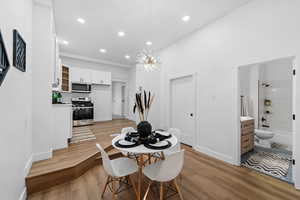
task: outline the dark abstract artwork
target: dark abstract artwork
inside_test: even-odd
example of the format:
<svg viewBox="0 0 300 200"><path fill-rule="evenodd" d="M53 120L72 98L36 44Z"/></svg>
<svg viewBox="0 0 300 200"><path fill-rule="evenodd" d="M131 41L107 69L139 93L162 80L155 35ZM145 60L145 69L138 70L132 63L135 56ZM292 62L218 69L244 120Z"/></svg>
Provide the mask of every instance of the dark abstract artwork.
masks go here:
<svg viewBox="0 0 300 200"><path fill-rule="evenodd" d="M8 71L10 65L9 62L5 46L4 41L2 35L0 30L0 87Z"/></svg>
<svg viewBox="0 0 300 200"><path fill-rule="evenodd" d="M21 36L18 32L17 30L13 30L13 37L14 41L13 46L13 65L18 69L21 71L25 72L26 70L26 44L22 37Z"/></svg>

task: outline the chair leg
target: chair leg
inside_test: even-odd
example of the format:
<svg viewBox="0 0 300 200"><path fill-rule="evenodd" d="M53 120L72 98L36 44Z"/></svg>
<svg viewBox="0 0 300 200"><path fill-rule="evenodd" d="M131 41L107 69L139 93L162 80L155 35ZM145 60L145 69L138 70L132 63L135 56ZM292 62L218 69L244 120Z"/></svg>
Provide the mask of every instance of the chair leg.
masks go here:
<svg viewBox="0 0 300 200"><path fill-rule="evenodd" d="M112 181L112 197L113 195L112 199L115 200L116 200L116 191L115 182L117 181L113 180Z"/></svg>
<svg viewBox="0 0 300 200"><path fill-rule="evenodd" d="M103 190L101 196L102 198L105 192L107 187L110 180L110 176L108 176Z"/></svg>
<svg viewBox="0 0 300 200"><path fill-rule="evenodd" d="M130 175L128 177L131 183L135 193L136 197L138 197L138 192L135 184L134 181Z"/></svg>
<svg viewBox="0 0 300 200"><path fill-rule="evenodd" d="M164 196L163 191L163 182L161 182L160 185L160 200L163 200L163 194Z"/></svg>
<svg viewBox="0 0 300 200"><path fill-rule="evenodd" d="M148 194L152 183L152 181L150 181L144 196L143 200L146 200Z"/></svg>
<svg viewBox="0 0 300 200"><path fill-rule="evenodd" d="M173 182L175 186L181 200L183 200L183 197L179 187L177 183L176 179L174 179Z"/></svg>

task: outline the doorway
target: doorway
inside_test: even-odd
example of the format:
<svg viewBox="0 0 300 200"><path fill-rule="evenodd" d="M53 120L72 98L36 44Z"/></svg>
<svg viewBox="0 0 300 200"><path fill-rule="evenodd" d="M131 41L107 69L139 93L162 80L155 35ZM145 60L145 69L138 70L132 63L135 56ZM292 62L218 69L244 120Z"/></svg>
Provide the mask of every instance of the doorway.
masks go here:
<svg viewBox="0 0 300 200"><path fill-rule="evenodd" d="M121 81L113 81L112 84L112 119L122 119L126 118L126 105L125 107L126 99L126 83Z"/></svg>
<svg viewBox="0 0 300 200"><path fill-rule="evenodd" d="M186 75L188 76L177 77L170 80L170 100L169 98L170 104L170 127L177 128L181 130L181 142L188 145L193 146L195 145L195 134L196 126L195 128L196 110L195 102L196 94L196 86L195 75Z"/></svg>
<svg viewBox="0 0 300 200"><path fill-rule="evenodd" d="M271 176L290 183L294 183L293 162L295 155L295 130L294 126L295 120L294 116L295 112L295 92L294 57L288 57L239 67L238 72L238 95L239 100L238 106L239 124L240 130L238 134L238 144L241 162L241 165L251 169Z"/></svg>

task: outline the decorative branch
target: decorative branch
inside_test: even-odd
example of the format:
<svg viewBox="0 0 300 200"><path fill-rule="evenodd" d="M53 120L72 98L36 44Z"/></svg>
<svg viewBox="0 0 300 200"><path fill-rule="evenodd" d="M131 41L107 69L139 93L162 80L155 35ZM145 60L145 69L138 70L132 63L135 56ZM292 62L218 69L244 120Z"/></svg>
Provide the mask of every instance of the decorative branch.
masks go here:
<svg viewBox="0 0 300 200"><path fill-rule="evenodd" d="M147 97L147 92L145 90L135 94L135 103L133 108L133 112L135 115L136 110L138 111L140 120L143 121L148 119L148 117L149 111L154 100L154 94L152 97L150 90Z"/></svg>

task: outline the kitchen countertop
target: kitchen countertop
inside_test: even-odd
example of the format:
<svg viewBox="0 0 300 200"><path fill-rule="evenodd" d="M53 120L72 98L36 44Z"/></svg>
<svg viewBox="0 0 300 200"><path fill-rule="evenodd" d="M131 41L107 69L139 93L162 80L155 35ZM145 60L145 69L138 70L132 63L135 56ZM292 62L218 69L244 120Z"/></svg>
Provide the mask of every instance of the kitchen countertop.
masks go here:
<svg viewBox="0 0 300 200"><path fill-rule="evenodd" d="M71 108L72 104L70 103L58 103L56 104L51 104L54 106L68 106L66 107L70 106Z"/></svg>

